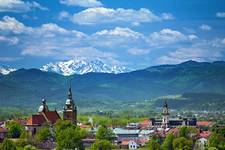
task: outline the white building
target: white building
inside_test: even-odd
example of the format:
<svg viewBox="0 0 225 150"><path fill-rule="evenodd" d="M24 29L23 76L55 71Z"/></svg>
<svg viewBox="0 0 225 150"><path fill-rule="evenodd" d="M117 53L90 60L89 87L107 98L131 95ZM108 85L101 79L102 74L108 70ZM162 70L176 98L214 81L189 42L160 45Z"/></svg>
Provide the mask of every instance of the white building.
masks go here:
<svg viewBox="0 0 225 150"><path fill-rule="evenodd" d="M197 140L196 140L194 148L196 150L205 150L206 147L207 149L208 144L208 140L205 138L201 138Z"/></svg>
<svg viewBox="0 0 225 150"><path fill-rule="evenodd" d="M129 149L134 150L138 148L138 144L134 141L130 140L132 141L129 141L128 146Z"/></svg>

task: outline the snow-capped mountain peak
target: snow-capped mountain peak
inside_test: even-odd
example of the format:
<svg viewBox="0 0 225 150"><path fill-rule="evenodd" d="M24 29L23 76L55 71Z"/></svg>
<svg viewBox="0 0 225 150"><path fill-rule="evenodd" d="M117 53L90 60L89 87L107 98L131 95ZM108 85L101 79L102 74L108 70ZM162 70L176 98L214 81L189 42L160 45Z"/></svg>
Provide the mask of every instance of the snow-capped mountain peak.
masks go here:
<svg viewBox="0 0 225 150"><path fill-rule="evenodd" d="M6 75L10 73L11 72L16 71L16 69L8 66L2 65L4 66L0 66L0 74Z"/></svg>
<svg viewBox="0 0 225 150"><path fill-rule="evenodd" d="M74 74L85 74L91 72L111 73L115 73L116 74L120 73L129 72L129 69L125 68L127 67L120 66L110 65L103 63L104 62L98 59L96 60L77 60L73 59L75 60L62 61L54 63L50 63L45 65L40 69L43 71L44 71L54 72L67 76Z"/></svg>

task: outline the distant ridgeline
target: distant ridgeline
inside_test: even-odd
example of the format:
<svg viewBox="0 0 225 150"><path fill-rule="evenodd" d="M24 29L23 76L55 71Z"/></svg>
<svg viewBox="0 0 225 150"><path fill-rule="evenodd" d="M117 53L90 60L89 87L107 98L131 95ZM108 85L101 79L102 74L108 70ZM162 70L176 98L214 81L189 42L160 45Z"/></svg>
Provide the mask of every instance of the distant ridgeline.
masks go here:
<svg viewBox="0 0 225 150"><path fill-rule="evenodd" d="M179 96L173 96L175 97L169 96L168 96L156 98L155 104L153 104L157 107L161 107L164 101L166 100L169 104L172 109L179 109L204 110L224 110L225 102L225 95L221 94L209 93L186 93Z"/></svg>
<svg viewBox="0 0 225 150"><path fill-rule="evenodd" d="M169 99L168 102L171 108L199 108L200 105L202 109L213 109L217 110L224 106L225 98L224 94L225 92L225 62L201 63L189 61L176 65L165 65L150 67L146 69L125 73L118 74L106 73L90 73L82 75L77 75L65 76L50 72L43 72L37 69L20 69L9 74L5 75L0 74L0 105L20 105L24 106L37 105L40 99L45 98L51 103L62 104L65 97L68 81L72 79L72 86L73 92L78 101L89 100L123 100L121 101L130 100L138 101L169 95L182 95L177 99ZM156 101L156 106L160 105L160 99ZM184 93L190 93L188 94L182 94Z"/></svg>

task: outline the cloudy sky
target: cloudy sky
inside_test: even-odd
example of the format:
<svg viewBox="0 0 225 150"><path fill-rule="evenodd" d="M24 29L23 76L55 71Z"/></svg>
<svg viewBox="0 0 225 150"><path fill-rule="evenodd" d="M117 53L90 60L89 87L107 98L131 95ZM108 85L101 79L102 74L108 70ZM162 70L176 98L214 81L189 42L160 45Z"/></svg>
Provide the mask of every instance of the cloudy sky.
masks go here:
<svg viewBox="0 0 225 150"><path fill-rule="evenodd" d="M180 0L172 0L168 1L162 0L64 0L0 0L0 64L10 65L18 68L23 67L27 68L38 67L50 62L73 59L100 59L109 64L122 65L134 69L139 69L154 65L165 64L176 64L187 60L204 61L214 61L225 60L225 0L188 0L184 1Z"/></svg>

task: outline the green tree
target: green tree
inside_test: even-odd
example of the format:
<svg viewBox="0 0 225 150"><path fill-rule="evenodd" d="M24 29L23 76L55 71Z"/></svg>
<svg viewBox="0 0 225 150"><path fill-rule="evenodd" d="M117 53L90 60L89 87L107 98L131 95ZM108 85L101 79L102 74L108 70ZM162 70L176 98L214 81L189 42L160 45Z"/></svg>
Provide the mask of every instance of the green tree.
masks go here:
<svg viewBox="0 0 225 150"><path fill-rule="evenodd" d="M215 147L208 147L210 148L206 148L206 150L219 150Z"/></svg>
<svg viewBox="0 0 225 150"><path fill-rule="evenodd" d="M209 147L214 147L219 149L220 150L224 150L225 148L225 135L224 137L225 133L225 127L216 127L218 128L214 128L213 132L209 139Z"/></svg>
<svg viewBox="0 0 225 150"><path fill-rule="evenodd" d="M96 142L92 145L91 149L94 150L111 150L112 148L112 144L107 140L96 140Z"/></svg>
<svg viewBox="0 0 225 150"><path fill-rule="evenodd" d="M179 137L189 138L188 137L188 130L187 126L182 126L179 131Z"/></svg>
<svg viewBox="0 0 225 150"><path fill-rule="evenodd" d="M74 126L71 122L66 120L67 121L63 120L58 120L56 124L55 123L55 128L56 134L60 132L60 131L65 129L69 127L73 127Z"/></svg>
<svg viewBox="0 0 225 150"><path fill-rule="evenodd" d="M50 128L44 127L46 128L42 128L39 130L38 131L35 136L36 140L39 141L44 141L52 137L52 135L49 129Z"/></svg>
<svg viewBox="0 0 225 150"><path fill-rule="evenodd" d="M171 133L167 135L162 145L161 146L162 150L173 150L173 143L174 137L172 133Z"/></svg>
<svg viewBox="0 0 225 150"><path fill-rule="evenodd" d="M22 133L25 132L24 129L24 127L23 127L18 123L14 121L12 121L8 123L7 122L6 126L9 130L8 137L13 138L19 138Z"/></svg>
<svg viewBox="0 0 225 150"><path fill-rule="evenodd" d="M24 150L37 150L36 147L35 147L31 145L26 145L24 148Z"/></svg>
<svg viewBox="0 0 225 150"><path fill-rule="evenodd" d="M82 143L81 139L85 137L86 135L86 134L85 130L80 129L80 127L76 126L71 123L70 123L67 121L58 121L56 125L56 134L57 150L70 149L76 149L74 148L82 149Z"/></svg>
<svg viewBox="0 0 225 150"><path fill-rule="evenodd" d="M160 150L161 148L160 149L160 145L153 137L148 144L148 149L151 150Z"/></svg>
<svg viewBox="0 0 225 150"><path fill-rule="evenodd" d="M0 148L2 150L16 150L16 147L14 143L13 142L13 141L6 139L5 139L1 145Z"/></svg>
<svg viewBox="0 0 225 150"><path fill-rule="evenodd" d="M217 147L219 143L219 141L217 133L214 132L210 137L209 140L209 146L212 147Z"/></svg>
<svg viewBox="0 0 225 150"><path fill-rule="evenodd" d="M192 149L193 141L188 139L184 137L180 137L173 140L173 146L174 150L191 150Z"/></svg>
<svg viewBox="0 0 225 150"><path fill-rule="evenodd" d="M109 141L113 139L114 135L113 131L110 129L109 129L105 126L100 126L98 129L98 130L96 134L96 139L103 140L109 140Z"/></svg>

